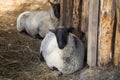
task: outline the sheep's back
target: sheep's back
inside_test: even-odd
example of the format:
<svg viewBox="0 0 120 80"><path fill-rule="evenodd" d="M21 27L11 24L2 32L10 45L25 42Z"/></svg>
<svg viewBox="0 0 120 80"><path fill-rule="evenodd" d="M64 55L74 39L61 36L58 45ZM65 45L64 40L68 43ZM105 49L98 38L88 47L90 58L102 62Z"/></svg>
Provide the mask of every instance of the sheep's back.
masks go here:
<svg viewBox="0 0 120 80"><path fill-rule="evenodd" d="M49 31L49 29L55 29L56 25L53 24L57 24L59 23L52 22L52 19L49 12L45 11L37 11L35 12L31 12L29 18L28 18L26 23L27 25L27 29L29 29L32 35L36 34L38 32L40 36L41 34L41 37L45 37L45 36Z"/></svg>
<svg viewBox="0 0 120 80"><path fill-rule="evenodd" d="M64 65L63 72L67 74L72 73L78 70L79 68L80 70L83 66L84 56L84 49L85 51L84 46L80 39L73 34L70 33L69 36L68 40L68 44L66 46L63 50L63 57Z"/></svg>
<svg viewBox="0 0 120 80"><path fill-rule="evenodd" d="M30 12L28 11L26 12L24 12L19 15L17 19L17 30L20 32L25 29L26 25L26 20L29 16Z"/></svg>

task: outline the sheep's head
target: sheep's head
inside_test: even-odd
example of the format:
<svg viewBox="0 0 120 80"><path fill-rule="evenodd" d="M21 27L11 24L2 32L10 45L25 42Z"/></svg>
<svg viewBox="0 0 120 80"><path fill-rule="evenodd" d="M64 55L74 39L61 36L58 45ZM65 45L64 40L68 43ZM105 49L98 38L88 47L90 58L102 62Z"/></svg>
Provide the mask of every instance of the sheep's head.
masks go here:
<svg viewBox="0 0 120 80"><path fill-rule="evenodd" d="M60 16L60 3L57 3L55 4L51 2L50 3L53 9L55 17L57 17L59 20Z"/></svg>
<svg viewBox="0 0 120 80"><path fill-rule="evenodd" d="M58 28L54 30L49 30L52 32L56 35L56 37L58 45L59 48L62 49L67 45L68 41L68 37L70 32L72 32L74 28L70 27L71 28Z"/></svg>

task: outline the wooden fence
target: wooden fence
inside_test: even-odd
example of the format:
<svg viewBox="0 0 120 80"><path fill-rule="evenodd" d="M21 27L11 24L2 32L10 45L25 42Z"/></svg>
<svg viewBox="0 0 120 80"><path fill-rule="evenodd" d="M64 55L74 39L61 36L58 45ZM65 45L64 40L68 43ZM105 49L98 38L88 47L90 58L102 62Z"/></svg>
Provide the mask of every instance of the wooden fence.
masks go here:
<svg viewBox="0 0 120 80"><path fill-rule="evenodd" d="M112 63L117 66L119 64L120 60L120 4L120 0L60 0L61 6L61 12L60 25L68 26L72 26L76 29L75 34L80 37L81 31L85 33L86 37L85 45L87 46L87 63L90 67L101 66L108 65L106 64Z"/></svg>

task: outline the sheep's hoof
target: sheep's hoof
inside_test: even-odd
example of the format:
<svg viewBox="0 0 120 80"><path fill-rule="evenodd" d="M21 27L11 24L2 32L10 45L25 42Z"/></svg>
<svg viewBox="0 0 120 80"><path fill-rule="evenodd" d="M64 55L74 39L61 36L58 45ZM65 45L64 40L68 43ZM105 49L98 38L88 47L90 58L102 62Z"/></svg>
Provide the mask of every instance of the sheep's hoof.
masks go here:
<svg viewBox="0 0 120 80"><path fill-rule="evenodd" d="M62 75L62 73L58 71L53 71L53 75L57 78L56 79L60 76Z"/></svg>
<svg viewBox="0 0 120 80"><path fill-rule="evenodd" d="M58 68L57 69L54 65L52 68L52 71L59 71Z"/></svg>
<svg viewBox="0 0 120 80"><path fill-rule="evenodd" d="M52 69L53 73L54 71L54 76L57 77L62 75L62 72L59 71L58 68L57 68L53 66Z"/></svg>
<svg viewBox="0 0 120 80"><path fill-rule="evenodd" d="M43 37L42 37L38 34L36 34L35 37L35 39L43 39Z"/></svg>

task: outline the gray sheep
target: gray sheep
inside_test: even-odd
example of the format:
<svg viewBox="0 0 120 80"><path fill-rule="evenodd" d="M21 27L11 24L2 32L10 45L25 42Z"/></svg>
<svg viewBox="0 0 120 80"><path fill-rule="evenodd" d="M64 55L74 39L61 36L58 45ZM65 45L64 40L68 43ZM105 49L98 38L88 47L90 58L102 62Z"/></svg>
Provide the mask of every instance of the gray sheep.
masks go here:
<svg viewBox="0 0 120 80"><path fill-rule="evenodd" d="M81 40L73 34L71 33L70 33L72 29L70 28L57 28L59 29L51 30L50 31L43 40L41 44L40 51L40 58L43 62L44 59L46 63L52 70L56 70L60 73L66 74L70 74L78 70L82 69L84 65L84 61L85 49L83 44Z"/></svg>
<svg viewBox="0 0 120 80"><path fill-rule="evenodd" d="M59 22L60 12L60 5L59 3L55 4L54 4L50 2L50 3L52 7L49 11L33 11L23 12L22 15L21 13L17 19L17 30L20 32L25 32L32 37L36 38L34 37L40 38L44 38L45 36L49 31L49 29L54 29L58 26Z"/></svg>

